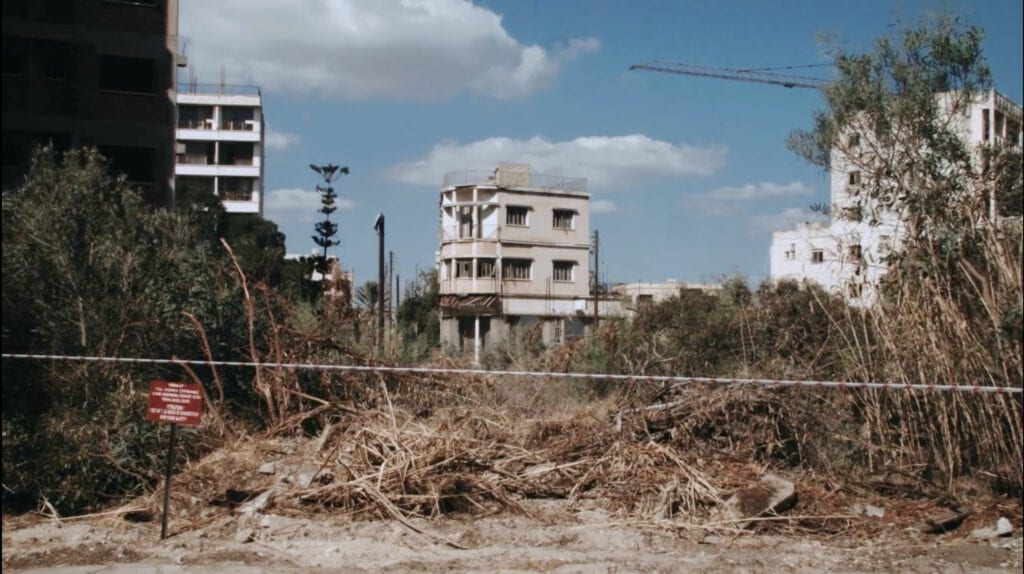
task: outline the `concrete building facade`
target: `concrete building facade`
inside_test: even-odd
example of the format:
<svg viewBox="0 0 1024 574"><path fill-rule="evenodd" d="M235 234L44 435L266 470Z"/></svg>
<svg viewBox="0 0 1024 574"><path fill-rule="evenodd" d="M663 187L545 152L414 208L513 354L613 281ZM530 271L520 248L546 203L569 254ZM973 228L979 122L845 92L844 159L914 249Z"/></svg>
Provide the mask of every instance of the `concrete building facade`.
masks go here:
<svg viewBox="0 0 1024 574"><path fill-rule="evenodd" d="M643 305L660 303L678 295L683 291L692 290L707 293L715 293L722 290L721 285L715 284L693 283L683 282L670 278L663 282L642 282L620 283L612 286L611 293L620 299L624 310L629 317L636 313Z"/></svg>
<svg viewBox="0 0 1024 574"><path fill-rule="evenodd" d="M589 196L584 179L536 174L526 164L502 164L494 171L456 172L447 174L440 193L440 248L438 266L441 300L441 341L446 348L473 352L478 361L479 352L509 337L514 330L539 326L545 343L559 342L582 335L593 314L593 299L590 295L590 271ZM600 300L600 315L610 315L618 307L615 300Z"/></svg>
<svg viewBox="0 0 1024 574"><path fill-rule="evenodd" d="M11 0L2 2L3 26L3 163L3 186L19 185L30 165L32 151L37 145L50 144L58 151L85 145L96 146L150 203L167 206L173 204L173 172L178 19L178 0L34 0Z"/></svg>
<svg viewBox="0 0 1024 574"><path fill-rule="evenodd" d="M875 145L861 139L856 130L851 130L844 145L845 150L832 149L830 175L831 223L805 222L793 229L773 233L770 251L770 274L773 281L788 279L815 282L832 293L841 294L853 305L869 305L877 299L879 282L887 270L887 256L899 248L904 234L904 227L900 215L891 208L867 203L861 196L866 176L862 171L871 166ZM951 130L960 136L970 149L977 150L984 144L1000 143L1021 146L1022 108L992 89L969 103L962 114L950 115ZM950 94L941 94L939 98L940 105L949 109ZM996 209L994 198L990 198L990 215L994 218ZM836 217L851 212L861 213L860 217ZM883 177L882 184L900 185L895 178L887 182ZM974 160L980 162L980 154L975 154Z"/></svg>
<svg viewBox="0 0 1024 574"><path fill-rule="evenodd" d="M190 192L211 193L219 198L229 213L263 214L264 151L264 119L260 89L255 86L190 85L181 86L177 95L178 111L175 174L175 186L179 193Z"/></svg>

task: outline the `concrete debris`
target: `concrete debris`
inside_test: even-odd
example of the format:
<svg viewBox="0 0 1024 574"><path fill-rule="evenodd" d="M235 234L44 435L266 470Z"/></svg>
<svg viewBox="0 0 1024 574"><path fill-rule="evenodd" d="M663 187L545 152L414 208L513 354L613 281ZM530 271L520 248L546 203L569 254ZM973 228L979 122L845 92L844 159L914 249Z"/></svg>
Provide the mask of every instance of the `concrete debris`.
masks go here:
<svg viewBox="0 0 1024 574"><path fill-rule="evenodd" d="M795 504L797 497L794 484L773 474L766 474L760 480L737 491L724 503L724 516L730 520L737 520L747 518L753 518L770 513L779 513L789 509ZM741 528L748 526L749 522L741 522L737 525Z"/></svg>
<svg viewBox="0 0 1024 574"><path fill-rule="evenodd" d="M251 514L266 509L271 503L276 492L276 488L270 488L259 495L255 498L239 506L238 512L242 514Z"/></svg>
<svg viewBox="0 0 1024 574"><path fill-rule="evenodd" d="M259 469L258 473L264 474L271 475L275 473L275 466L273 462L263 463Z"/></svg>
<svg viewBox="0 0 1024 574"><path fill-rule="evenodd" d="M1013 532L1013 528L1012 524L1008 518L1004 517L1000 517L997 522L996 529L997 532L1000 537L1006 537L1010 536Z"/></svg>
<svg viewBox="0 0 1024 574"><path fill-rule="evenodd" d="M926 524L922 530L927 533L941 533L950 531L959 527L963 521L969 514L969 512L960 512L948 510L944 510L925 520Z"/></svg>
<svg viewBox="0 0 1024 574"><path fill-rule="evenodd" d="M863 512L863 514L869 517L879 518L883 518L885 516L885 512L884 508L879 507L871 505L865 505Z"/></svg>
<svg viewBox="0 0 1024 574"><path fill-rule="evenodd" d="M254 534L252 529L247 528L243 528L238 530L235 535L234 538L235 541L241 543L248 543L254 541Z"/></svg>
<svg viewBox="0 0 1024 574"><path fill-rule="evenodd" d="M997 522L995 528L981 528L973 530L970 536L977 539L992 539L1000 537L1009 537L1013 531L1013 527L1008 518L1000 517Z"/></svg>
<svg viewBox="0 0 1024 574"><path fill-rule="evenodd" d="M300 488L309 488L317 474L317 468L305 467L296 474L295 481L296 485Z"/></svg>

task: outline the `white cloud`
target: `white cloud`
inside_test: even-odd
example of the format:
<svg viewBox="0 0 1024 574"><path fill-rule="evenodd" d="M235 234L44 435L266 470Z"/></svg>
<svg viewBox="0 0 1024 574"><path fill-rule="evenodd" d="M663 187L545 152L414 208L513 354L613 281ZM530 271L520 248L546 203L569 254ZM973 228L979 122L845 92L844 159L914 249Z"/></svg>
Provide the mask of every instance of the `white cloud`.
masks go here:
<svg viewBox="0 0 1024 574"><path fill-rule="evenodd" d="M571 39L565 45L546 47L522 44L504 29L501 15L465 0L218 0L214 2L186 0L181 3L180 31L190 60L195 65L201 81L211 81L225 65L230 82L258 82L264 89L316 94L328 98L359 99L375 96L422 101L440 100L465 90L500 99L521 98L552 85L564 64L601 47L595 38Z"/></svg>
<svg viewBox="0 0 1024 574"><path fill-rule="evenodd" d="M614 202L610 200L602 199L600 200L595 200L590 202L590 212L595 214L606 213L613 213L621 211L621 208Z"/></svg>
<svg viewBox="0 0 1024 574"><path fill-rule="evenodd" d="M269 219L286 218L295 218L299 221L310 222L321 219L323 216L317 212L321 205L320 195L312 190L296 188L272 190L264 198L264 206ZM339 212L353 209L357 206L353 201L343 198L337 198L336 203Z"/></svg>
<svg viewBox="0 0 1024 574"><path fill-rule="evenodd" d="M778 184L770 182L749 183L741 186L724 186L702 193L689 194L684 202L688 207L709 215L733 215L740 211L739 203L743 202L792 196L808 196L814 194L814 189L801 181L794 181L784 184Z"/></svg>
<svg viewBox="0 0 1024 574"><path fill-rule="evenodd" d="M813 194L814 189L799 181L793 181L786 184L777 184L770 182L751 183L741 186L728 186L718 188L706 193L706 197L713 200L734 201L754 200L788 196L804 196Z"/></svg>
<svg viewBox="0 0 1024 574"><path fill-rule="evenodd" d="M295 145L301 142L301 136L293 133L280 131L273 129L268 123L264 137L264 143L267 150L282 150Z"/></svg>
<svg viewBox="0 0 1024 574"><path fill-rule="evenodd" d="M754 215L748 219L748 232L752 235L756 235L794 228L797 224L805 222L827 222L829 217L819 213L800 208L788 208L779 212Z"/></svg>
<svg viewBox="0 0 1024 574"><path fill-rule="evenodd" d="M619 190L639 187L643 182L661 177L704 176L712 174L726 164L727 152L723 146L699 147L656 140L642 134L621 136L588 136L565 141L551 141L538 136L528 139L493 137L465 144L449 141L439 142L421 159L396 165L388 171L392 179L405 183L435 187L441 185L445 172L465 169L492 169L502 162L529 163L535 172L588 178L588 188L603 190Z"/></svg>

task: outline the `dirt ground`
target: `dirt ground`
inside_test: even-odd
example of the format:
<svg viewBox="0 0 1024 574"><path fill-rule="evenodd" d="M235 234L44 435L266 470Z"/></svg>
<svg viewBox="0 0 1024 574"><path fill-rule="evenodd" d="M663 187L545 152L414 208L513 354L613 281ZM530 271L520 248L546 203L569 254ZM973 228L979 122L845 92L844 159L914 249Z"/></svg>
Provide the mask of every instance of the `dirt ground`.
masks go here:
<svg viewBox="0 0 1024 574"><path fill-rule="evenodd" d="M51 518L6 520L3 531L3 571L61 573L166 573L189 572L228 574L275 572L561 572L854 572L1022 572L1022 540L1019 529L1011 537L977 541L961 530L935 536L912 529L866 536L841 531L826 535L803 535L784 532L706 531L669 520L653 523L625 522L595 505L578 505L570 511L559 501L531 501L531 517L509 514L433 520L413 519L407 526L394 521L353 521L329 515L314 518L273 514L217 516L200 528L172 522L169 539L159 541L159 521L133 523L116 516L59 522Z"/></svg>

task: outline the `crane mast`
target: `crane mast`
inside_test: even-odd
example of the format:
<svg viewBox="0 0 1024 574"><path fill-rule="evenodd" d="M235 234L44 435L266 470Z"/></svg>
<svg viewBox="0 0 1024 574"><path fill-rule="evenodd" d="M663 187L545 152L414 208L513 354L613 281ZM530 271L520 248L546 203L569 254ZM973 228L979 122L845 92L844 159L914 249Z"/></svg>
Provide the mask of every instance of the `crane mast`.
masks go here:
<svg viewBox="0 0 1024 574"><path fill-rule="evenodd" d="M789 88L800 88L821 89L828 85L829 81L818 78L788 75L762 71L728 68L717 68L676 63L656 62L631 65L630 70L636 70L725 79L777 85Z"/></svg>

